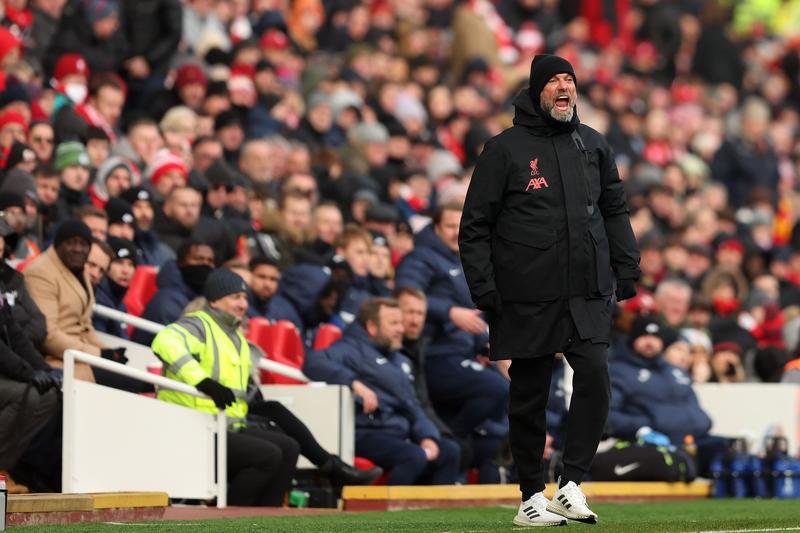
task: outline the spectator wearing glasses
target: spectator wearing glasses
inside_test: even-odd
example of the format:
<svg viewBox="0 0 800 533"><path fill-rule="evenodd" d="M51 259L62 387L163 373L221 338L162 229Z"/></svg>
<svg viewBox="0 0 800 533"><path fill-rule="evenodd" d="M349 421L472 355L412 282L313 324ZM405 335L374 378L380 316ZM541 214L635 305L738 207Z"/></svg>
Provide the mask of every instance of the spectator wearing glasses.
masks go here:
<svg viewBox="0 0 800 533"><path fill-rule="evenodd" d="M52 125L48 122L40 120L32 122L29 129L27 142L35 152L38 159L41 164L45 164L49 163L53 155L54 145L54 133Z"/></svg>

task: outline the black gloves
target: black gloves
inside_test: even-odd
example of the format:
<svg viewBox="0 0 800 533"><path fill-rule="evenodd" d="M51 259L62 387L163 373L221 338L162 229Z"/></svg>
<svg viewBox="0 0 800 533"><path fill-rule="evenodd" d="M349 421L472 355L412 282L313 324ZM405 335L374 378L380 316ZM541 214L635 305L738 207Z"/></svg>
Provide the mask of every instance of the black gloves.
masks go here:
<svg viewBox="0 0 800 533"><path fill-rule="evenodd" d="M636 280L632 279L618 279L617 282L616 294L616 298L618 302L632 298L637 295L636 284Z"/></svg>
<svg viewBox="0 0 800 533"><path fill-rule="evenodd" d="M475 303L477 308L488 313L500 313L502 310L502 300L498 291L494 290L479 297Z"/></svg>
<svg viewBox="0 0 800 533"><path fill-rule="evenodd" d="M128 362L128 358L125 355L126 348L122 347L116 348L107 348L101 349L101 357L108 360L116 362L121 364L125 364Z"/></svg>
<svg viewBox="0 0 800 533"><path fill-rule="evenodd" d="M233 391L230 389L209 378L206 378L194 386L199 390L211 398L214 402L218 409L223 410L228 406L233 404L236 400Z"/></svg>
<svg viewBox="0 0 800 533"><path fill-rule="evenodd" d="M59 388L61 381L58 376L54 374L49 370L35 370L29 382L41 395L52 388Z"/></svg>

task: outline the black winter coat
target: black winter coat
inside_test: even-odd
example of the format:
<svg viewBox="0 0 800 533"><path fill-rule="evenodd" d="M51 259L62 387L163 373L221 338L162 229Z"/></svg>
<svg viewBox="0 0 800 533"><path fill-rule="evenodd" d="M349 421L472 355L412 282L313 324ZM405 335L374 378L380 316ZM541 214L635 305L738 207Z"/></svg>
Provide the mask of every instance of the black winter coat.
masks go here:
<svg viewBox="0 0 800 533"><path fill-rule="evenodd" d="M614 279L639 279L639 254L631 227L623 185L619 178L611 148L598 132L580 123L576 113L571 123L561 124L540 116L526 90L516 96L514 125L487 142L476 166L466 198L459 238L462 265L474 301L492 291L499 291L504 310L489 315L491 358L496 359L536 356L561 351L573 333L572 327L563 328L564 316L571 316L581 339L607 343L610 325Z"/></svg>
<svg viewBox="0 0 800 533"><path fill-rule="evenodd" d="M121 4L121 18L122 32L130 44L130 52L128 57L142 56L147 60L153 74L164 75L168 69L171 61L176 52L181 39L182 31L182 8L179 0L124 0Z"/></svg>
<svg viewBox="0 0 800 533"><path fill-rule="evenodd" d="M95 35L91 25L87 22L87 16L82 2L78 0L71 0L65 7L56 32L49 44L44 60L44 67L47 74L51 75L59 58L66 53L78 53L85 59L89 67L90 73L118 71L129 52L129 46L124 34L118 31L106 39L98 39Z"/></svg>
<svg viewBox="0 0 800 533"><path fill-rule="evenodd" d="M46 338L47 332L45 317L32 298L25 284L23 275L0 259L0 295L4 300L10 314L10 320L16 323L24 332L26 337L30 340L34 347L40 347Z"/></svg>
<svg viewBox="0 0 800 533"><path fill-rule="evenodd" d="M13 316L11 307L5 297L0 302L0 375L18 382L29 382L35 370L49 370L50 368Z"/></svg>
<svg viewBox="0 0 800 533"><path fill-rule="evenodd" d="M155 216L153 228L159 239L176 253L184 243L191 239L210 245L214 249L216 265L220 265L234 256L236 252L236 237L230 234L225 224L213 218L201 216L192 228L187 228L165 215L162 211L158 211Z"/></svg>

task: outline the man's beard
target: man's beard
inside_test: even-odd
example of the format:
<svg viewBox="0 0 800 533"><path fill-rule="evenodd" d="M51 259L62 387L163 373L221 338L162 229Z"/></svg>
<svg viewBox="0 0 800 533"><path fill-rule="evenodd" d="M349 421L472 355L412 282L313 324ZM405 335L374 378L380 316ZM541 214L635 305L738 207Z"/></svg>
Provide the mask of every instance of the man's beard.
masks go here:
<svg viewBox="0 0 800 533"><path fill-rule="evenodd" d="M555 106L555 102L545 102L542 106L543 110L552 118L557 121L567 123L571 121L574 115L574 105L570 105L566 110L562 111Z"/></svg>

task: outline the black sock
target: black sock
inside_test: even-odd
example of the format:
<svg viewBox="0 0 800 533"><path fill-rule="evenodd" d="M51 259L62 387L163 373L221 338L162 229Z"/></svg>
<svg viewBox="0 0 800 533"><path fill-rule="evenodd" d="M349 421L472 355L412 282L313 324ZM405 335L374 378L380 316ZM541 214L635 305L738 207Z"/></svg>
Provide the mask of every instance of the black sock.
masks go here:
<svg viewBox="0 0 800 533"><path fill-rule="evenodd" d="M522 490L522 501L526 501L530 498L535 494L535 491L531 490Z"/></svg>

